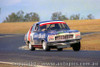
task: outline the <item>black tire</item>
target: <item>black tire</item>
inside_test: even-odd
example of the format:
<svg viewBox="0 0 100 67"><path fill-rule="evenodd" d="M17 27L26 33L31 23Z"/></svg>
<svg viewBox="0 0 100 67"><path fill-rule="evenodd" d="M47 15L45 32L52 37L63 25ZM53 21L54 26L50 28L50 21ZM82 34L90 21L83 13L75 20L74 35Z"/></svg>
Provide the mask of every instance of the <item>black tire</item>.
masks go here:
<svg viewBox="0 0 100 67"><path fill-rule="evenodd" d="M50 51L50 48L44 40L42 43L43 50L48 51Z"/></svg>
<svg viewBox="0 0 100 67"><path fill-rule="evenodd" d="M29 45L29 50L34 51L35 49L36 48L32 46L30 42Z"/></svg>
<svg viewBox="0 0 100 67"><path fill-rule="evenodd" d="M35 51L35 48L33 47L29 50L34 51Z"/></svg>
<svg viewBox="0 0 100 67"><path fill-rule="evenodd" d="M79 43L73 44L72 47L74 51L80 51L81 45L80 41Z"/></svg>
<svg viewBox="0 0 100 67"><path fill-rule="evenodd" d="M64 49L62 48L57 48L57 51L62 51Z"/></svg>

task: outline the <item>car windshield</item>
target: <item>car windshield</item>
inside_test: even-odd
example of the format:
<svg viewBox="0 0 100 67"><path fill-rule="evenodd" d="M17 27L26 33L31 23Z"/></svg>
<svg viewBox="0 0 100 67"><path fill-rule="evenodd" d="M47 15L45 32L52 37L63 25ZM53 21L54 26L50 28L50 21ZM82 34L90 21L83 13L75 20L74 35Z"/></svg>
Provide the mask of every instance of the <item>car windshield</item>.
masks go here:
<svg viewBox="0 0 100 67"><path fill-rule="evenodd" d="M41 26L40 27L40 28L42 31L47 30L57 30L64 29L68 29L69 31L69 26L68 28L67 24L59 23L55 24L49 24Z"/></svg>

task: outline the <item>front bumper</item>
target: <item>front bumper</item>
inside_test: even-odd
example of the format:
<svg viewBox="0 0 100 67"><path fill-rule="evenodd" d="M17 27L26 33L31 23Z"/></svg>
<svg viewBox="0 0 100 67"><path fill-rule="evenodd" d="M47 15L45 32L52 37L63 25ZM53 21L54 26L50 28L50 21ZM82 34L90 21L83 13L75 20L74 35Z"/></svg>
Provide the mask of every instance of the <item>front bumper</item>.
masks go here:
<svg viewBox="0 0 100 67"><path fill-rule="evenodd" d="M74 40L69 40L61 41L49 42L47 43L49 47L50 46L57 46L55 47L60 48L71 47L72 44L79 43L80 41L80 39L72 39Z"/></svg>

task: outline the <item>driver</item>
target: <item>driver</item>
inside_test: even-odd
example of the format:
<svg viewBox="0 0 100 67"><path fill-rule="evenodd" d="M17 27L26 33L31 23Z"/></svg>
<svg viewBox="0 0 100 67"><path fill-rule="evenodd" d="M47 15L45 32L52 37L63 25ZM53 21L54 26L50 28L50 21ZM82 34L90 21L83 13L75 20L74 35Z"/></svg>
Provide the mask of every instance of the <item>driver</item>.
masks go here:
<svg viewBox="0 0 100 67"><path fill-rule="evenodd" d="M46 29L46 25L44 25L41 27L41 31L45 31Z"/></svg>

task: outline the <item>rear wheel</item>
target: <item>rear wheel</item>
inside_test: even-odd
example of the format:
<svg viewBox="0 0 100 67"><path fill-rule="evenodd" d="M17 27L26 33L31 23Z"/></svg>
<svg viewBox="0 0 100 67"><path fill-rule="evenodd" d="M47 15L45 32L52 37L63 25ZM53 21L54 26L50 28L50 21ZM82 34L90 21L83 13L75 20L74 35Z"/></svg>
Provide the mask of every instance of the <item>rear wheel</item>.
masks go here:
<svg viewBox="0 0 100 67"><path fill-rule="evenodd" d="M43 46L43 50L48 51L50 51L50 48L45 41L43 41L42 46Z"/></svg>
<svg viewBox="0 0 100 67"><path fill-rule="evenodd" d="M58 51L62 51L64 49L62 48L57 48Z"/></svg>
<svg viewBox="0 0 100 67"><path fill-rule="evenodd" d="M29 44L29 50L34 51L35 49L31 44L30 42Z"/></svg>
<svg viewBox="0 0 100 67"><path fill-rule="evenodd" d="M73 44L72 47L74 51L80 51L81 45L80 41L79 43Z"/></svg>

